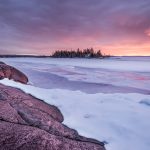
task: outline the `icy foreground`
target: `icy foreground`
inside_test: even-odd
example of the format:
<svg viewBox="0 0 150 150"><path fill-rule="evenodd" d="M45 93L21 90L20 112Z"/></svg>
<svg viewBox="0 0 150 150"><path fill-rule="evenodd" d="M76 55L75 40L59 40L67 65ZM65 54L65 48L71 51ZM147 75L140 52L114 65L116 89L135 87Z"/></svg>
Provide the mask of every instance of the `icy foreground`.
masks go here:
<svg viewBox="0 0 150 150"><path fill-rule="evenodd" d="M11 87L0 84L0 142L0 149L3 150L61 150L105 150L104 143L100 142L96 140L80 136L76 130L69 128L65 125L61 123L64 119L63 116L58 108L52 105L48 104L43 101L23 92L21 90Z"/></svg>
<svg viewBox="0 0 150 150"><path fill-rule="evenodd" d="M106 149L109 150L134 150L132 149L141 150L150 150L150 129L149 131L150 123L149 119L150 117L150 97L149 93L150 81L150 60L118 60L84 60L70 60L54 59L50 60L46 59L29 59L3 59L3 61L16 67L24 71L28 76L33 85L24 85L7 80L7 79L0 81L1 83L22 89L22 90L59 107L63 114L65 119L64 123L73 128L77 129L80 134L107 142ZM52 76L53 81L49 82ZM92 91L95 86L99 86ZM101 93L100 89L104 89L105 88ZM112 89L112 85L116 90ZM66 87L64 84L67 82Z"/></svg>

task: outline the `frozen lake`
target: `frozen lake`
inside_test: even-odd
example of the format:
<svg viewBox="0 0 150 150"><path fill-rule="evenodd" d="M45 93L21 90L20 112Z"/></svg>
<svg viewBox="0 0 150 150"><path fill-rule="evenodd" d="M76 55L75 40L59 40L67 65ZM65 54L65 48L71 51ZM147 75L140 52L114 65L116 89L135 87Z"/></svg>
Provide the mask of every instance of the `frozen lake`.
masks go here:
<svg viewBox="0 0 150 150"><path fill-rule="evenodd" d="M2 61L14 66L25 73L29 78L30 82L35 86L48 89L53 89L57 88L61 89L78 90L88 93L129 93L137 93L150 94L150 58L148 57L134 58L133 61L130 57L128 58L114 57L116 58L105 59L101 60L95 59L65 59L59 58L61 59L47 58L12 58L2 59Z"/></svg>
<svg viewBox="0 0 150 150"><path fill-rule="evenodd" d="M0 81L1 83L20 88L24 91L59 107L65 118L65 124L79 131L80 134L100 140L108 143L106 146L107 150L134 150L132 149L141 150L150 150L150 129L149 131L150 123L149 119L150 117L150 57L112 57L114 58L102 59L71 59L39 58L1 58L2 61L15 67L24 72L29 78L29 85L23 85L12 81L4 80Z"/></svg>

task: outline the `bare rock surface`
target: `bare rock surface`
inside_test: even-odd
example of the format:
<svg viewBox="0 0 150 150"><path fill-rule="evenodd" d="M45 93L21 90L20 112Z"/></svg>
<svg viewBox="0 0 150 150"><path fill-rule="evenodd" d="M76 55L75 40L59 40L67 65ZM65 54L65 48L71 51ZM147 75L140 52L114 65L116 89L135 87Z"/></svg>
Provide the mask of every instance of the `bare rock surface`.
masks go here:
<svg viewBox="0 0 150 150"><path fill-rule="evenodd" d="M0 62L0 79L8 78L9 79L13 79L15 81L20 82L25 84L29 81L28 80L27 76L15 68L6 64L2 62Z"/></svg>
<svg viewBox="0 0 150 150"><path fill-rule="evenodd" d="M3 150L61 150L105 150L103 143L96 140L84 137L79 135L77 131L68 127L62 123L64 119L60 111L57 107L48 104L43 101L36 98L31 95L29 95L18 89L0 84L0 149ZM5 73L10 71L12 69L7 69L7 65L4 64L7 71ZM1 62L0 66L2 66Z"/></svg>

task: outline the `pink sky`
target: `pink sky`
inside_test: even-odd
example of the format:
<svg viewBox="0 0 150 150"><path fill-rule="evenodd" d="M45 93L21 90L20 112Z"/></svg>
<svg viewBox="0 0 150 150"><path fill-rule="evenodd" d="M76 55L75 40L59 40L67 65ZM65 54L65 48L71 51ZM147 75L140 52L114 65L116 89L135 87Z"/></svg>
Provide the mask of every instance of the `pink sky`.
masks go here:
<svg viewBox="0 0 150 150"><path fill-rule="evenodd" d="M54 1L48 0L43 1L39 0L32 0L28 1L20 0L14 0L13 2L10 0L5 0L0 3L0 54L25 54L48 55L53 51L59 49L74 49L81 48L81 49L94 47L97 50L102 49L103 53L114 55L141 55L143 56L150 55L150 0L113 0L88 0L84 1L78 0L67 0L63 1L57 0Z"/></svg>

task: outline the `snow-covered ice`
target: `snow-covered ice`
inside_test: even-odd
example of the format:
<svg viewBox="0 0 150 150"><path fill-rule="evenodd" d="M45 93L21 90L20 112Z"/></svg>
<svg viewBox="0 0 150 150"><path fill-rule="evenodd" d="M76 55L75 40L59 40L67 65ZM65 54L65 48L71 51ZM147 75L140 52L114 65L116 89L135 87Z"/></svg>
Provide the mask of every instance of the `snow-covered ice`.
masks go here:
<svg viewBox="0 0 150 150"><path fill-rule="evenodd" d="M70 127L76 129L82 135L98 139L98 140L107 142L106 149L109 150L134 150L132 149L141 150L149 150L150 148L150 95L150 59L146 58L127 58L117 57L103 60L93 59L60 59L38 58L6 58L0 60L16 67L26 73L29 77L30 83L29 85L25 85L6 79L0 81L1 83L22 89L27 93L29 93L51 104L53 104L59 107L63 114L65 119L64 123Z"/></svg>

